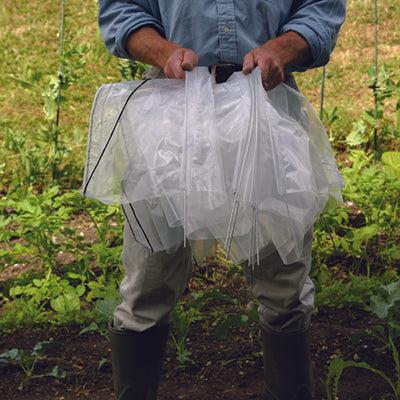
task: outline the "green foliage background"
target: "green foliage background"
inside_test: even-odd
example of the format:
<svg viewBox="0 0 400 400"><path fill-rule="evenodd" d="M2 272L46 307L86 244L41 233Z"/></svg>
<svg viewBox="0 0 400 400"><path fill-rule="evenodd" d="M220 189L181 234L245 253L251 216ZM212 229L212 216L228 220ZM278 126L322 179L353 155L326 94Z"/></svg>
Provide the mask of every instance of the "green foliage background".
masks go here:
<svg viewBox="0 0 400 400"><path fill-rule="evenodd" d="M100 84L130 79L144 66L112 57L105 48L97 28L97 1L65 1L65 35L63 57L60 56L61 18L61 4L45 0L34 3L0 0L0 49L1 53L0 96L0 265L1 304L3 312L0 331L7 333L20 327L71 323L86 324L94 319L100 323L105 320L103 313L97 313L97 301L115 301L119 281L122 275L120 256L123 219L118 209L81 198L79 194L86 151L86 135L92 101ZM399 63L398 54L400 1L379 1L379 72L375 77L374 1L352 0L348 3L348 15L330 63L326 69L322 117L347 186L344 192L345 205L321 218L316 224L312 275L318 290L317 304L341 307L347 304L366 308L378 282L386 284L397 280L400 256L399 243L399 116ZM296 75L300 89L320 112L322 69ZM9 273L14 267L28 270L22 275ZM59 88L61 92L59 115L57 109Z"/></svg>
<svg viewBox="0 0 400 400"><path fill-rule="evenodd" d="M107 324L119 300L118 286L123 274L120 260L123 219L119 209L82 198L79 193L86 153L86 135L93 98L100 85L139 77L144 66L112 57L105 48L97 28L97 1L65 0L64 56L60 57L61 21L61 2L46 0L29 2L0 0L0 66L0 334L7 335L20 328L40 328L70 324L83 326L83 331L95 330L108 337ZM396 367L396 381L391 381L383 373L364 363L345 361L339 356L331 363L327 377L323 382L329 398L336 398L337 384L344 368L357 366L375 372L390 383L394 398L400 398L400 365L397 346L400 330L398 323L399 308L400 228L400 72L399 68L400 18L400 1L380 0L378 4L378 48L375 42L374 0L348 0L348 15L330 62L325 71L324 94L321 98L322 68L295 75L301 91L321 114L346 184L343 194L345 205L320 218L315 225L312 276L317 289L316 307L355 307L370 310L387 322L387 329L378 326L374 334L391 350ZM191 324L200 321L204 327L215 326L217 335L224 338L236 324L254 331L257 324L256 306L248 310L239 301L215 291L192 293L192 300L179 303L174 311L171 337L177 349L177 359L183 364L192 362L186 340ZM32 371L39 355L34 349L24 361L18 348L0 355L5 360L15 358L23 366L28 362ZM222 306L202 314L210 299L218 299L231 307L229 312ZM226 261L229 277L240 272L240 267ZM375 71L375 53L377 48L379 69Z"/></svg>

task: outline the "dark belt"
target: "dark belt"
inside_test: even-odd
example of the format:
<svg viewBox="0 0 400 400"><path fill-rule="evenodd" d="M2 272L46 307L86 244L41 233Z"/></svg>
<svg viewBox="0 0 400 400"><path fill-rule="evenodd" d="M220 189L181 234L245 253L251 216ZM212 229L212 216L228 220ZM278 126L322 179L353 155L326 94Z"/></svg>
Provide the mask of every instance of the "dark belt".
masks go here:
<svg viewBox="0 0 400 400"><path fill-rule="evenodd" d="M234 64L218 64L210 66L209 65L209 70L212 75L213 75L215 83L221 83L226 82L231 75L235 72L243 70L242 69L242 65Z"/></svg>

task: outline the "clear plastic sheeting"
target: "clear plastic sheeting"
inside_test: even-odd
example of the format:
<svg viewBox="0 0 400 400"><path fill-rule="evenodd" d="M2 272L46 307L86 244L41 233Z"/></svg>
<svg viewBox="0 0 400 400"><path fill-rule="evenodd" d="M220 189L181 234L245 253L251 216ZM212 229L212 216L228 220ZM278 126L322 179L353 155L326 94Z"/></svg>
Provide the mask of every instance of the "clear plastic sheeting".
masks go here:
<svg viewBox="0 0 400 400"><path fill-rule="evenodd" d="M337 168L334 157L325 129L309 102L296 91L283 84L268 92L263 91L259 69L246 76L240 72L234 73L226 83L214 84L206 67L199 67L187 73L185 80L156 79L103 85L96 94L91 116L87 156L82 194L109 204L121 204L128 224L137 240L152 251L174 251L184 242L190 240L195 257L200 261L218 241L237 264L247 260L253 265L258 263L260 254L264 256L276 248L286 264L293 263L301 257L304 236L324 209L332 207L342 202L341 192L344 182Z"/></svg>

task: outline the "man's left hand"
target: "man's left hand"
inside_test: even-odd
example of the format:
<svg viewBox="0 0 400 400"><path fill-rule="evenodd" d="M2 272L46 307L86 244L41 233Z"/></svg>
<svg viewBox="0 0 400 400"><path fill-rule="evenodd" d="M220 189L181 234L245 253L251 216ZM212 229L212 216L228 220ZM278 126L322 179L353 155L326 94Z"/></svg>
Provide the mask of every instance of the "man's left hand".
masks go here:
<svg viewBox="0 0 400 400"><path fill-rule="evenodd" d="M256 48L248 53L244 58L243 65L243 73L248 74L257 66L261 69L261 73L263 85L266 90L271 90L283 82L284 76L285 68L292 65L308 65L312 60L311 50L306 40L299 34L293 31L290 31L278 37L270 40L261 46Z"/></svg>
<svg viewBox="0 0 400 400"><path fill-rule="evenodd" d="M243 64L243 73L248 75L257 65L261 70L262 83L265 89L270 90L279 85L284 80L284 67L278 52L265 48L265 44L253 50L245 56Z"/></svg>

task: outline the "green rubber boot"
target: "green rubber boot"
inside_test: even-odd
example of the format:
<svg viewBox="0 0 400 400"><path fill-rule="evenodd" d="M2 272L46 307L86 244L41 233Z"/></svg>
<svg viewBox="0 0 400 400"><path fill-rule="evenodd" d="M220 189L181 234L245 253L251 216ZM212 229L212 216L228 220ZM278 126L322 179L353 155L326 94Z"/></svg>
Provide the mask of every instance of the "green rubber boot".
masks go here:
<svg viewBox="0 0 400 400"><path fill-rule="evenodd" d="M264 349L264 373L267 392L267 399L272 400L313 400L313 378L310 354L310 337L309 330L295 334L276 334L268 332L263 329L262 334Z"/></svg>
<svg viewBox="0 0 400 400"><path fill-rule="evenodd" d="M143 332L127 331L120 331L115 329L110 321L109 328L110 334L111 352L115 397L116 400L156 400L157 392L169 329L169 325L155 327Z"/></svg>

